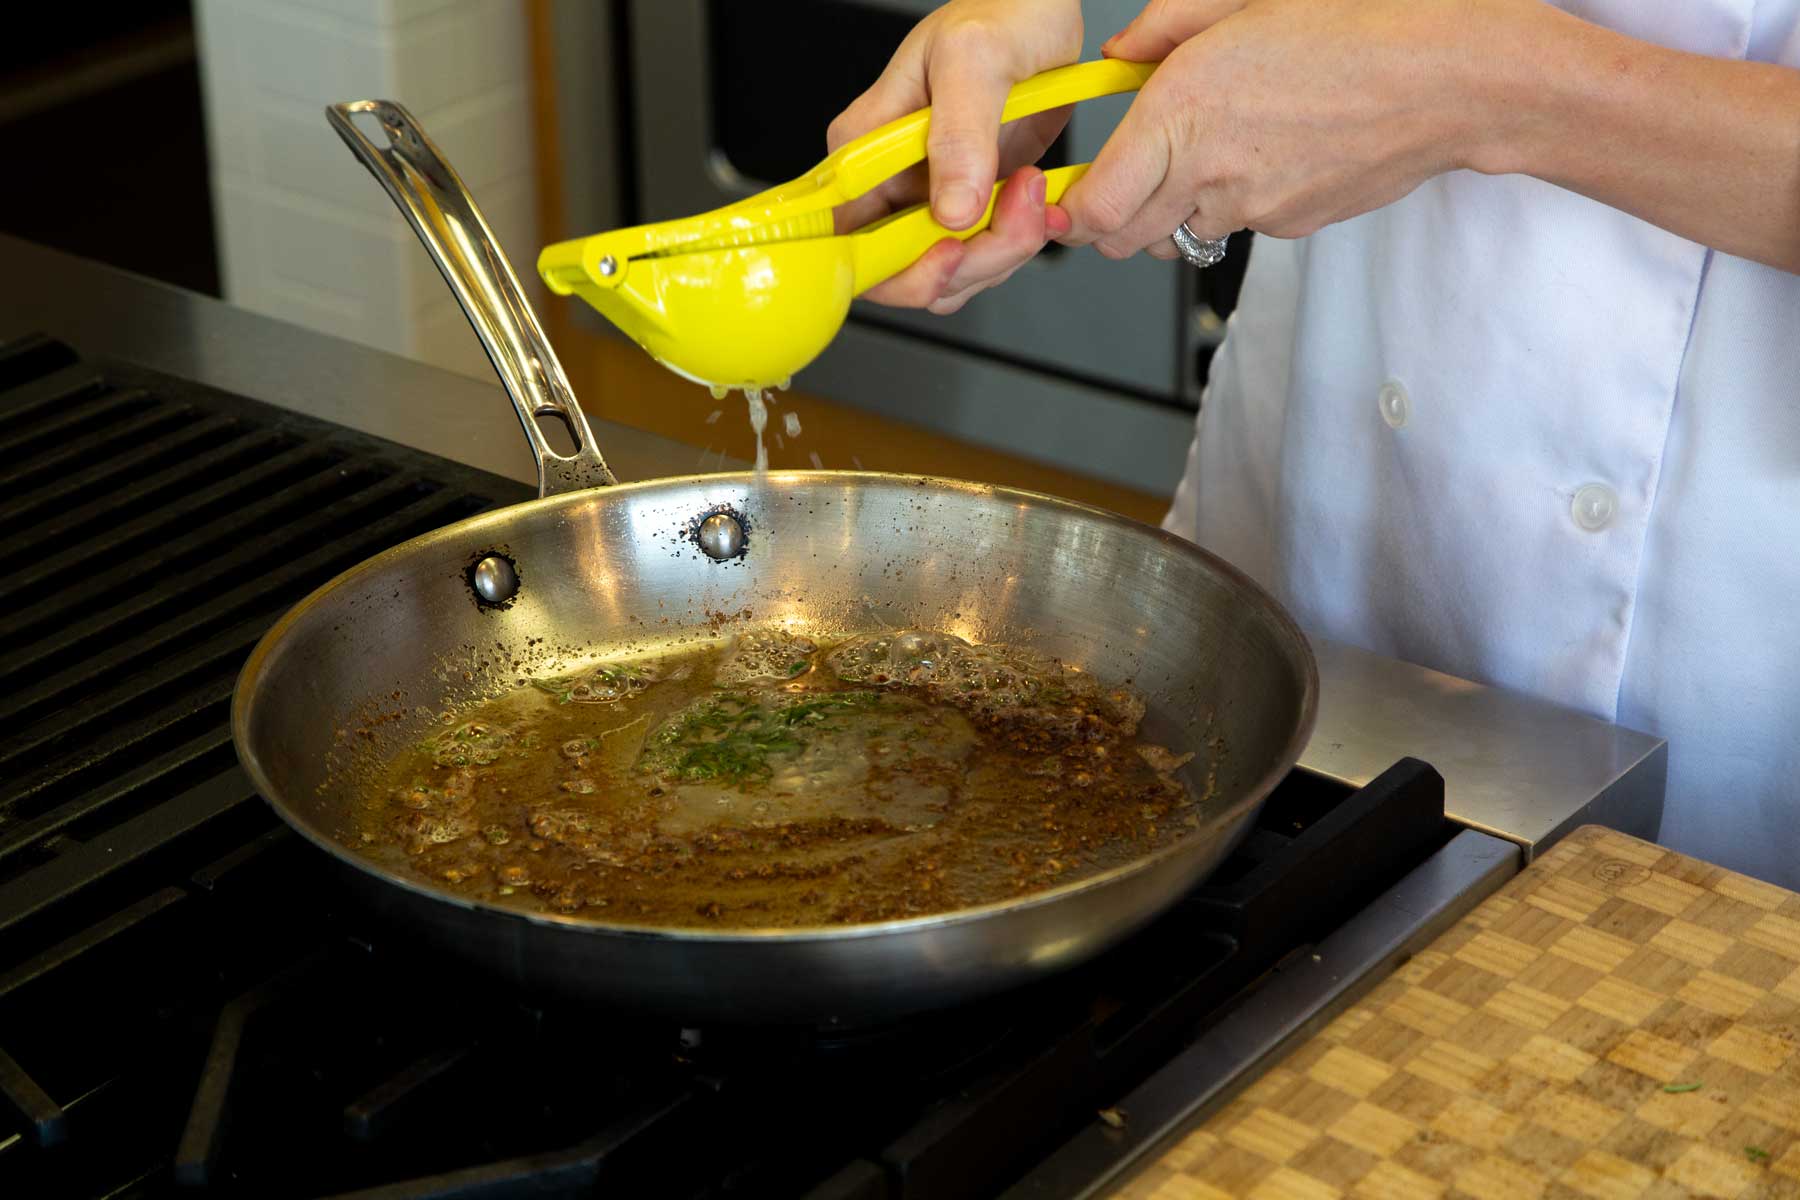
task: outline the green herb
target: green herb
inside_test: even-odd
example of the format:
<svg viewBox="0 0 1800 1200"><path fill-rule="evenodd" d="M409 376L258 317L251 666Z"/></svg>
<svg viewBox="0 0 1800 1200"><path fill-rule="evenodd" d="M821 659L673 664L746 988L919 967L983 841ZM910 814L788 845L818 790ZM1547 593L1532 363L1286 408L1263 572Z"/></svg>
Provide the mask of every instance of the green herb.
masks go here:
<svg viewBox="0 0 1800 1200"><path fill-rule="evenodd" d="M786 725L817 724L840 712L870 708L879 704L879 697L873 692L836 692L824 694L808 700L800 701L777 710L775 717Z"/></svg>
<svg viewBox="0 0 1800 1200"><path fill-rule="evenodd" d="M766 731L757 731L685 749L675 761L672 774L684 780L697 781L724 779L738 781L769 778L774 772L767 760L772 753L799 749L799 741L788 735Z"/></svg>
<svg viewBox="0 0 1800 1200"><path fill-rule="evenodd" d="M766 778L773 773L767 759L773 753L798 749L801 744L791 731L772 721L768 712L731 701L707 703L685 715L680 721L664 730L656 742L667 751L663 770L679 779L699 781L721 779L740 781L751 778Z"/></svg>
<svg viewBox="0 0 1800 1200"><path fill-rule="evenodd" d="M830 729L832 716L874 706L879 698L868 692L844 692L824 694L769 708L749 695L728 693L696 705L653 735L646 753L645 765L670 777L690 781L727 780L737 782L771 777L770 756L798 751L804 746L800 731Z"/></svg>
<svg viewBox="0 0 1800 1200"><path fill-rule="evenodd" d="M1662 1089L1665 1093L1676 1094L1693 1092L1699 1090L1703 1085L1699 1082L1691 1082L1687 1083L1673 1083L1664 1085Z"/></svg>
<svg viewBox="0 0 1800 1200"><path fill-rule="evenodd" d="M1744 1151L1747 1157L1754 1162L1760 1162L1766 1160L1770 1157L1770 1153L1764 1149L1756 1146L1745 1146Z"/></svg>
<svg viewBox="0 0 1800 1200"><path fill-rule="evenodd" d="M573 685L566 679L534 679L529 681L533 687L555 697L559 703L566 704L571 701Z"/></svg>
<svg viewBox="0 0 1800 1200"><path fill-rule="evenodd" d="M804 672L807 668L808 664L804 661L796 661L790 665L788 672L789 677L794 677Z"/></svg>

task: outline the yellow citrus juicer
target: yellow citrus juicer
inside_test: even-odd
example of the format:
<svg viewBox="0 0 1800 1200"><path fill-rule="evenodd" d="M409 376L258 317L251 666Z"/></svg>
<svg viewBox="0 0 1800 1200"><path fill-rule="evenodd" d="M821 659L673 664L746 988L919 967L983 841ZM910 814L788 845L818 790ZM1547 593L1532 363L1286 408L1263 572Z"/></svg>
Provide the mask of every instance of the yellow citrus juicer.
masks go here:
<svg viewBox="0 0 1800 1200"><path fill-rule="evenodd" d="M579 295L663 365L689 379L716 387L765 388L783 384L825 349L843 325L854 297L906 268L946 235L966 239L988 225L999 186L978 223L956 232L937 224L924 204L897 212L852 233L836 235L832 211L926 158L930 108L899 119L841 147L802 177L714 211L685 219L632 227L551 245L540 254L538 271L554 293ZM1013 87L1002 111L1003 122L1088 99L1137 90L1156 66L1102 59L1044 72ZM1084 163L1047 171L1046 201L1054 204L1088 167Z"/></svg>

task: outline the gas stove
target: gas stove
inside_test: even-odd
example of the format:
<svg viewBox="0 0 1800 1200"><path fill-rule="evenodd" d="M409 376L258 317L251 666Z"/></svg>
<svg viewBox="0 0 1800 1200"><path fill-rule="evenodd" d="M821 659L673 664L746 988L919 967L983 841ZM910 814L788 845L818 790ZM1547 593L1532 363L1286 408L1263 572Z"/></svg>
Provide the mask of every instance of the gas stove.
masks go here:
<svg viewBox="0 0 1800 1200"><path fill-rule="evenodd" d="M328 395L306 371L305 339L340 348L331 382L435 398L476 386L308 334L109 273L86 293L105 317L136 294L138 321L119 326L72 307L50 312L50 335L13 338L0 352L0 543L7 551L0 698L0 1195L477 1197L574 1195L908 1197L1106 1195L1153 1148L1217 1105L1494 888L1559 829L1598 816L1641 830L1660 794L1661 744L1461 685L1421 684L1406 667L1320 649L1326 684L1320 734L1233 859L1156 923L1097 961L1026 991L884 1027L684 1028L682 1022L558 1005L508 991L387 937L339 896L321 855L277 823L236 765L225 715L238 665L284 608L341 569L411 535L531 494L521 483L294 412L299 405L244 382L246 349L296 364L272 386ZM1550 745L1549 761L1601 764L1505 783L1483 738L1497 730ZM684 452L641 440L609 454L650 474ZM1504 828L1492 792L1504 786L1530 817ZM1443 721L1458 703L1484 715L1478 736ZM1369 736L1370 721L1403 724L1413 738ZM179 310L185 336L147 340ZM1345 703L1348 662L1365 700ZM0 294L0 341L14 334Z"/></svg>
<svg viewBox="0 0 1800 1200"><path fill-rule="evenodd" d="M1441 782L1422 764L1402 763L1378 785L1350 795L1297 775L1277 797L1247 850L1225 869L1239 878L1205 886L1127 946L1053 984L972 1008L873 1029L708 1029L533 1002L369 936L355 913L338 910L315 851L281 829L265 833L183 875L170 857L168 883L145 893L105 887L121 906L10 965L0 985L6 1040L0 1086L24 1124L0 1145L0 1181L11 1194L407 1197L638 1195L957 1198L995 1195L1010 1184L1062 1196L1096 1184L1126 1160L1032 1171L1089 1127L1151 1119L1124 1097L1186 1048L1246 986L1257 996L1294 956L1309 960L1339 913L1359 908L1372 890L1454 834L1441 818ZM1471 900L1515 866L1510 847L1471 888Z"/></svg>

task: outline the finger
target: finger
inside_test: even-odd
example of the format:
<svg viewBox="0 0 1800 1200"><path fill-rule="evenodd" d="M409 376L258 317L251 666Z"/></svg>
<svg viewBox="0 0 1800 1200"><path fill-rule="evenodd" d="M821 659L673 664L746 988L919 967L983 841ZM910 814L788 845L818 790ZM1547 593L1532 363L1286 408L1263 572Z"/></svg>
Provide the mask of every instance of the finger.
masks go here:
<svg viewBox="0 0 1800 1200"><path fill-rule="evenodd" d="M1167 261L1177 259L1181 255L1171 239L1166 238L1158 242L1152 243L1146 247L1146 252L1156 259Z"/></svg>
<svg viewBox="0 0 1800 1200"><path fill-rule="evenodd" d="M840 235L851 232L891 212L919 203L924 199L928 184L926 166L922 163L896 175L870 191L834 209L834 232Z"/></svg>
<svg viewBox="0 0 1800 1200"><path fill-rule="evenodd" d="M1102 52L1107 57L1137 62L1159 62L1184 41L1200 33L1244 7L1244 0L1150 0L1131 23L1101 46Z"/></svg>
<svg viewBox="0 0 1800 1200"><path fill-rule="evenodd" d="M1136 100L1110 136L1085 175L1067 190L1060 203L1072 221L1070 230L1057 238L1062 244L1076 246L1091 244L1123 231L1162 184L1171 166L1171 140L1163 107L1148 88Z"/></svg>
<svg viewBox="0 0 1800 1200"><path fill-rule="evenodd" d="M1018 268L1016 267L997 277L980 282L931 303L926 308L935 315L946 316L959 311L975 296L985 291L1001 286L1009 280Z"/></svg>
<svg viewBox="0 0 1800 1200"><path fill-rule="evenodd" d="M1017 119L1003 126L1000 133L999 170L1008 175L1019 167L1037 163L1066 126L1073 109L1071 105Z"/></svg>
<svg viewBox="0 0 1800 1200"><path fill-rule="evenodd" d="M976 284L996 280L1040 252L1047 239L1046 226L1045 181L1043 173L1035 168L1025 167L1016 172L1001 190L989 228L967 241L964 258L945 289L945 294L963 291Z"/></svg>
<svg viewBox="0 0 1800 1200"><path fill-rule="evenodd" d="M860 298L893 307L924 308L944 295L950 281L965 253L965 245L955 238L945 237L905 270L861 294Z"/></svg>
<svg viewBox="0 0 1800 1200"><path fill-rule="evenodd" d="M944 296L926 307L936 315L948 315L960 310L975 294L1002 285L1049 240L1049 215L1056 212L1061 227L1066 227L1067 217L1058 207L1044 204L1045 182L1041 172L1033 168L1021 168L1003 188L990 229L969 240L964 261L948 282Z"/></svg>
<svg viewBox="0 0 1800 1200"><path fill-rule="evenodd" d="M1217 214L1222 207L1215 196L1213 204L1197 203L1191 185L1171 177L1158 188L1123 228L1096 241L1095 248L1108 258L1124 258L1161 242L1166 243L1179 225L1187 221L1189 230L1202 239L1211 239L1229 233L1229 229L1218 228L1222 219Z"/></svg>
<svg viewBox="0 0 1800 1200"><path fill-rule="evenodd" d="M830 151L886 123L917 110L929 103L924 70L924 32L916 26L901 43L876 81L829 123L827 130L827 147Z"/></svg>
<svg viewBox="0 0 1800 1200"><path fill-rule="evenodd" d="M973 44L953 42L934 53L927 68L932 105L928 142L933 216L948 229L965 229L981 216L998 175L1000 117L1011 83L990 51L984 53ZM947 37L964 36L952 31Z"/></svg>
<svg viewBox="0 0 1800 1200"><path fill-rule="evenodd" d="M961 310L972 297L989 288L990 283L984 282L931 302L927 307L928 311L937 316L949 316Z"/></svg>
<svg viewBox="0 0 1800 1200"><path fill-rule="evenodd" d="M877 80L829 123L826 137L828 152L898 117L918 110L928 103L923 67L922 33L916 27L898 48ZM892 211L918 201L925 195L926 175L922 167L902 173L834 211L835 233L848 233Z"/></svg>

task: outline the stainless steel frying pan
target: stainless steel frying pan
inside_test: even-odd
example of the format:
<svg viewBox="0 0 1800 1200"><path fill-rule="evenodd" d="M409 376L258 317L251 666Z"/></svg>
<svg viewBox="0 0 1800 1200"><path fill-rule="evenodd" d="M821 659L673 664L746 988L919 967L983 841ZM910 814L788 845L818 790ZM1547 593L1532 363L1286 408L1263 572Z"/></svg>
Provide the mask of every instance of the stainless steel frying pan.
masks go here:
<svg viewBox="0 0 1800 1200"><path fill-rule="evenodd" d="M689 1021L827 1023L872 1019L969 1000L1061 970L1097 954L1158 914L1220 863L1300 753L1315 719L1316 665L1301 632L1271 598L1227 564L1170 534L1079 504L994 486L912 476L821 471L697 476L614 485L554 355L481 215L456 175L403 108L369 100L329 109L330 122L401 207L460 300L511 396L539 463L541 499L460 522L393 548L329 582L281 618L247 660L233 702L233 731L242 764L279 815L334 859L366 903L417 940L531 988L663 1012ZM1035 647L1108 679L1132 681L1167 722L1165 743L1200 755L1189 771L1217 773L1201 830L1121 869L1011 901L908 920L802 929L720 931L631 927L478 903L430 880L385 870L341 842L382 761L456 704L509 690L521 674L566 670L620 647L690 636L711 619L749 609L754 618L825 629L922 627ZM559 455L538 422L563 420L578 448Z"/></svg>

